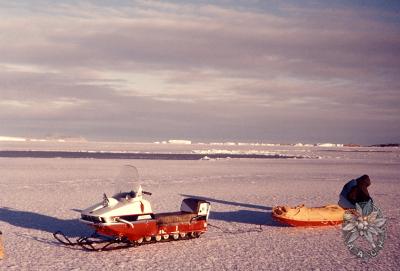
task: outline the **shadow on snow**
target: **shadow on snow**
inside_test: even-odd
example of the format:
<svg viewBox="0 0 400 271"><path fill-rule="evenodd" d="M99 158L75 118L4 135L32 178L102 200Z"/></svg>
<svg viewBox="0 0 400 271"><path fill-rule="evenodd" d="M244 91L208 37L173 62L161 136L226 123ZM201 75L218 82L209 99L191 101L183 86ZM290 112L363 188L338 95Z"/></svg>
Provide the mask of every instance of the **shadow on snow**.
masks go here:
<svg viewBox="0 0 400 271"><path fill-rule="evenodd" d="M53 233L59 230L63 232L67 235L71 237L78 237L89 233L91 231L77 220L79 219L72 219L66 220L53 217L33 212L16 210L11 208L4 207L0 209L0 220L15 226L23 228L30 229L38 230L50 233Z"/></svg>
<svg viewBox="0 0 400 271"><path fill-rule="evenodd" d="M180 194L181 196L188 197L192 197L201 199L214 203L224 204L234 206L242 207L247 208L258 209L260 210L247 210L227 211L223 212L215 211L211 208L210 219L219 220L227 222L234 222L238 223L251 224L273 226L282 227L284 226L272 219L271 213L272 207L239 202L229 201L207 197L192 195L184 194Z"/></svg>

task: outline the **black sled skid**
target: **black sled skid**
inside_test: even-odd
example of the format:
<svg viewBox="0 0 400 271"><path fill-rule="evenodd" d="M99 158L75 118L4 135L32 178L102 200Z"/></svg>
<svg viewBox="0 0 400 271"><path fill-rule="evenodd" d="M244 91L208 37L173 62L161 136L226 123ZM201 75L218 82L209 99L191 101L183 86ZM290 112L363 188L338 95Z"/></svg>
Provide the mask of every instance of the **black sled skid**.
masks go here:
<svg viewBox="0 0 400 271"><path fill-rule="evenodd" d="M125 248L134 247L152 243L165 242L176 241L177 239L170 239L152 240L144 242L143 243L143 239L141 243L131 241L126 238L110 238L106 239L102 238L95 232L92 236L88 237L81 237L72 242L65 234L60 231L56 231L58 232L53 233L54 238L62 244L66 246L79 246L84 249L90 251L106 251ZM202 233L195 232L191 232L191 233L179 238L179 240L186 240L195 238L199 238Z"/></svg>
<svg viewBox="0 0 400 271"><path fill-rule="evenodd" d="M105 251L126 248L135 246L135 244L125 239L117 239L119 238L111 239L103 239L96 237L96 233L89 237L80 237L75 241L71 241L62 231L58 231L53 234L54 238L62 244L66 246L79 246L84 249L88 251Z"/></svg>

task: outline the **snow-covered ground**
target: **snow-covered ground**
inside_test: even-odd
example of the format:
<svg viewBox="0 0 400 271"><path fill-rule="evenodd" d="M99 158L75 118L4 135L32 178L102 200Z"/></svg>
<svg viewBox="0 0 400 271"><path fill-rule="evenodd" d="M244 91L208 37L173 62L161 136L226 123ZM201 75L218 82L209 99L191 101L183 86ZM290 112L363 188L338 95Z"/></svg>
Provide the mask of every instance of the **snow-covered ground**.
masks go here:
<svg viewBox="0 0 400 271"><path fill-rule="evenodd" d="M230 159L185 161L163 160L144 160L40 158L0 158L0 224L7 257L0 262L0 270L263 270L397 270L400 265L400 213L398 205L400 196L400 150L396 148L354 148L274 147L222 146L228 151L265 151L290 155L306 155L306 159ZM89 234L89 230L78 222L79 210L101 201L103 192L108 192L114 189L112 182L121 166L127 164L135 165L139 170L143 189L154 193L149 199L155 212L177 211L184 196L199 196L207 198L212 203L211 226L208 232L198 239L145 245L135 248L105 252L89 252L62 246L53 239L52 232L61 230L74 237ZM284 204L295 205L302 203L312 206L336 203L339 192L346 181L363 174L369 174L372 181L370 193L389 221L386 245L378 256L365 263L355 258L348 252L341 235L340 227L314 228L297 228L283 227L273 221L270 216L271 207ZM213 151L216 146L204 145L187 145L87 143L60 145L53 143L2 143L0 150L63 150L172 152Z"/></svg>

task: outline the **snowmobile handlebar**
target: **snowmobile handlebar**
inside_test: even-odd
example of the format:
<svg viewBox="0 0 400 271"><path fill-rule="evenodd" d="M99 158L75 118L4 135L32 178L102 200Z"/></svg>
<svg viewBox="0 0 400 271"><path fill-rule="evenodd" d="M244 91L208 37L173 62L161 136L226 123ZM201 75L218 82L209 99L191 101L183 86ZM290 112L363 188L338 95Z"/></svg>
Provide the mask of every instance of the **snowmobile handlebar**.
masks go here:
<svg viewBox="0 0 400 271"><path fill-rule="evenodd" d="M151 192L143 191L142 192L143 194L151 196L153 194Z"/></svg>

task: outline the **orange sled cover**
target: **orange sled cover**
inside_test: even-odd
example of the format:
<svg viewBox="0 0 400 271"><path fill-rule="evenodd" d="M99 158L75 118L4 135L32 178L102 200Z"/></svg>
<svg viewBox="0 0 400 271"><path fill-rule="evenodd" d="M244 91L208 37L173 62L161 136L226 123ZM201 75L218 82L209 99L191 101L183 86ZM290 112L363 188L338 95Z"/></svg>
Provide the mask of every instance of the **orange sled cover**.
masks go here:
<svg viewBox="0 0 400 271"><path fill-rule="evenodd" d="M272 217L276 220L280 222L288 225L297 227L318 226L325 226L341 224L343 222L343 218L345 210L337 205L329 205L321 207L305 207L304 205L300 205L295 207L281 206L274 207L272 211Z"/></svg>

